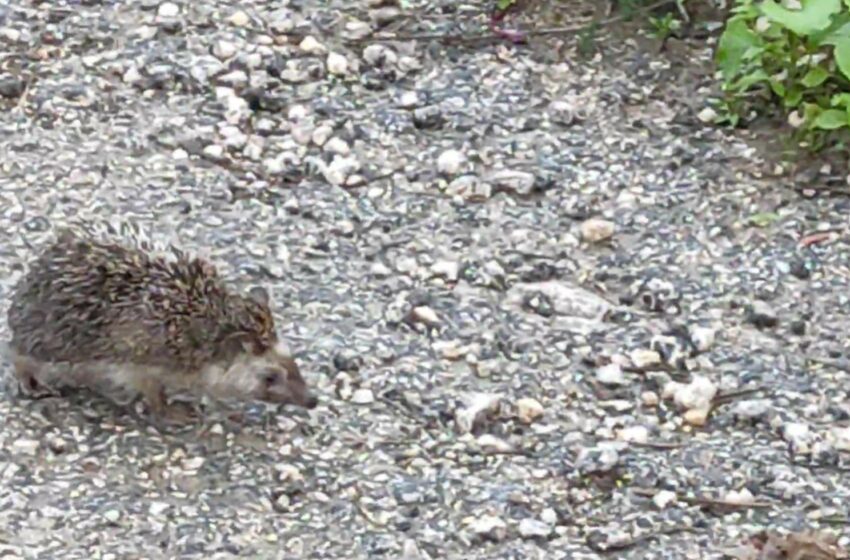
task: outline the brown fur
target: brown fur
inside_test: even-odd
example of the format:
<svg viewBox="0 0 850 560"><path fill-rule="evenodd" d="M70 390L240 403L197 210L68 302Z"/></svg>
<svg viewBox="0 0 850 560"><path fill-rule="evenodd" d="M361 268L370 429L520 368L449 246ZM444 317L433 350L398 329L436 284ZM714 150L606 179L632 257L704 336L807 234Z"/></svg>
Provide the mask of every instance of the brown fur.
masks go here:
<svg viewBox="0 0 850 560"><path fill-rule="evenodd" d="M213 394L222 398L251 398L270 402L289 403L312 408L317 403L306 386L298 368L277 337L266 290L253 287L246 296L230 292L211 263L171 248L171 255L156 254L147 243L131 237L132 244L101 236L84 227L65 230L35 259L14 290L7 320L13 335L9 347L15 357L19 380L32 386L110 381L141 392L153 409L162 409L165 388L183 389Z"/></svg>

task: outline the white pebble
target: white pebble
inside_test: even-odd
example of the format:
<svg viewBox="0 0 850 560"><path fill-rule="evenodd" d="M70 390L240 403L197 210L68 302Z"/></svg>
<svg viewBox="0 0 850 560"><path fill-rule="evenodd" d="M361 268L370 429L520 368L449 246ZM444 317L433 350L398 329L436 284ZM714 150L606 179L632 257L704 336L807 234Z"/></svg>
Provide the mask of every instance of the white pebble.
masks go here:
<svg viewBox="0 0 850 560"><path fill-rule="evenodd" d="M461 169L466 160L464 154L457 150L453 149L449 149L440 154L437 160L437 167L439 172L446 175L456 175Z"/></svg>
<svg viewBox="0 0 850 560"><path fill-rule="evenodd" d="M331 153L342 155L344 156L350 154L350 148L347 142L337 137L332 137L325 143L323 147L324 151Z"/></svg>
<svg viewBox="0 0 850 560"><path fill-rule="evenodd" d="M224 40L218 40L213 44L212 51L213 55L222 60L228 59L234 56L237 52L238 48L234 43Z"/></svg>
<svg viewBox="0 0 850 560"><path fill-rule="evenodd" d="M622 441L638 443L646 443L649 438L649 430L643 426L631 426L622 429L617 433L617 438Z"/></svg>
<svg viewBox="0 0 850 560"><path fill-rule="evenodd" d="M665 509L669 505L676 502L677 496L674 492L667 490L661 490L654 495L652 499L653 503L660 509Z"/></svg>
<svg viewBox="0 0 850 560"><path fill-rule="evenodd" d="M710 407L713 399L717 393L717 385L704 376L695 376L689 384L679 387L675 393L674 400L677 405L684 409L705 409Z"/></svg>
<svg viewBox="0 0 850 560"><path fill-rule="evenodd" d="M239 27L244 27L250 23L250 18L246 12L239 10L232 14L229 20L232 25Z"/></svg>
<svg viewBox="0 0 850 560"><path fill-rule="evenodd" d="M526 518L521 520L518 526L518 533L524 538L545 538L550 534L552 529L550 525L539 520L531 518Z"/></svg>
<svg viewBox="0 0 850 560"><path fill-rule="evenodd" d="M613 362L597 369L596 374L596 379L601 383L607 385L622 385L626 383L625 377L619 364Z"/></svg>
<svg viewBox="0 0 850 560"><path fill-rule="evenodd" d="M523 398L518 400L516 404L517 410L517 415L520 421L526 424L530 424L539 418L544 414L544 408L538 400L531 398Z"/></svg>
<svg viewBox="0 0 850 560"><path fill-rule="evenodd" d="M327 58L327 66L328 72L334 75L343 76L348 73L348 62L345 56L334 52L330 52Z"/></svg>
<svg viewBox="0 0 850 560"><path fill-rule="evenodd" d="M459 263L456 261L448 261L444 260L435 262L431 267L432 273L438 276L441 276L451 281L457 280L459 273Z"/></svg>
<svg viewBox="0 0 850 560"><path fill-rule="evenodd" d="M704 123L711 123L715 122L718 116L717 112L713 108L709 107L705 107L697 114L697 118Z"/></svg>
<svg viewBox="0 0 850 560"><path fill-rule="evenodd" d="M638 368L644 368L653 365L661 364L661 357L659 353L655 351L646 349L634 349L629 356L631 361L634 366Z"/></svg>
<svg viewBox="0 0 850 560"><path fill-rule="evenodd" d="M167 18L172 18L178 16L180 12L180 8L177 4L170 2L163 2L159 7L157 12L160 17Z"/></svg>
<svg viewBox="0 0 850 560"><path fill-rule="evenodd" d="M206 156L214 159L218 159L222 157L224 152L224 148L222 146L213 144L206 146L203 150L203 152Z"/></svg>
<svg viewBox="0 0 850 560"><path fill-rule="evenodd" d="M427 325L432 326L440 324L440 319L434 310L427 306L420 306L413 308L412 312L415 319Z"/></svg>
<svg viewBox="0 0 850 560"><path fill-rule="evenodd" d="M592 218L583 222L580 227L582 238L586 241L593 243L604 241L612 237L615 231L615 224L611 221L598 218Z"/></svg>
<svg viewBox="0 0 850 560"><path fill-rule="evenodd" d="M510 443L491 434L483 434L477 438L476 443L483 452L488 454L509 453L513 451L513 447Z"/></svg>
<svg viewBox="0 0 850 560"><path fill-rule="evenodd" d="M354 391L351 397L351 402L355 404L368 404L373 403L375 399L372 390L366 388L362 388Z"/></svg>
<svg viewBox="0 0 850 560"><path fill-rule="evenodd" d="M503 540L507 534L507 528L505 523L500 518L489 515L485 515L473 521L470 526L471 531L478 535L485 536L498 541Z"/></svg>
<svg viewBox="0 0 850 560"><path fill-rule="evenodd" d="M313 35L306 35L299 45L299 49L308 54L321 55L328 51Z"/></svg>

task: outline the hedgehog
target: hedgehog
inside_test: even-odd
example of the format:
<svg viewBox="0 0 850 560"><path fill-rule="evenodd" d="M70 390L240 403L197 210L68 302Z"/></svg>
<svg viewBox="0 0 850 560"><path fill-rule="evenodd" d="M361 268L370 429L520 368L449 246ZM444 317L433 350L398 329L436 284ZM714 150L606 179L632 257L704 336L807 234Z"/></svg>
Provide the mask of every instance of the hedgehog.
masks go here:
<svg viewBox="0 0 850 560"><path fill-rule="evenodd" d="M168 394L183 392L214 399L289 404L312 410L319 400L307 386L292 355L277 334L266 289L254 286L245 293L236 293L225 284L213 263L170 245L167 251L156 252L141 236L124 236L131 228L106 225L107 236L91 224L81 223L60 229L52 242L35 257L13 291L7 318L12 340L6 345L21 392L54 394L62 386L96 385L100 383L141 396L146 408L157 418L169 417Z"/></svg>

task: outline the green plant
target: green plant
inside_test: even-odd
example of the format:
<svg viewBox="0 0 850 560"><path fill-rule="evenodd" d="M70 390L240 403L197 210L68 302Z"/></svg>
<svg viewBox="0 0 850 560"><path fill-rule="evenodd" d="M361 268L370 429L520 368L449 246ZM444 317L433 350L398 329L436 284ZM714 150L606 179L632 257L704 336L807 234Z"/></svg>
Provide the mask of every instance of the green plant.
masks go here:
<svg viewBox="0 0 850 560"><path fill-rule="evenodd" d="M648 19L653 29L652 34L657 38L663 40L671 36L681 28L681 21L675 17L672 13L668 13L660 17L653 17L651 15Z"/></svg>
<svg viewBox="0 0 850 560"><path fill-rule="evenodd" d="M736 0L736 4L718 43L716 62L723 81L724 98L719 117L737 125L741 117L751 110L778 104L787 116L789 122L812 138L825 132L850 128L850 0L783 0L782 5L773 0Z"/></svg>

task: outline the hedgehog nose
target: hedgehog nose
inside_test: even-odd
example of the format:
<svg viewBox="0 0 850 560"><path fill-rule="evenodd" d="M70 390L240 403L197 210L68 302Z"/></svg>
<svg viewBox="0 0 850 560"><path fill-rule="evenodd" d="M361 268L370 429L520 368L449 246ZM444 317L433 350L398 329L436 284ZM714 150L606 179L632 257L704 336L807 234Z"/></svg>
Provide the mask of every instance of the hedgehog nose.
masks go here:
<svg viewBox="0 0 850 560"><path fill-rule="evenodd" d="M305 407L308 409L314 409L318 404L318 397L315 395L311 394L309 395L308 395L305 401Z"/></svg>

